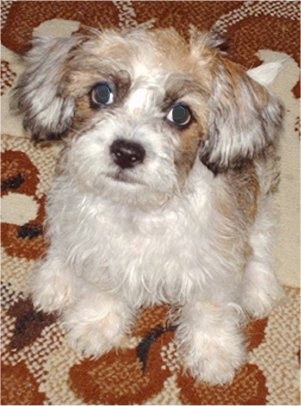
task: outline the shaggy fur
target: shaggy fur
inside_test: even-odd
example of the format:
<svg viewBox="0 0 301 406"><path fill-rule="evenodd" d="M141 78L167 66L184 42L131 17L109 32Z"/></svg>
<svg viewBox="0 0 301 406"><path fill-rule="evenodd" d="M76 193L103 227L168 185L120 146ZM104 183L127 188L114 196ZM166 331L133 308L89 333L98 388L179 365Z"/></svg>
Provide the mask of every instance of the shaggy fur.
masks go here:
<svg viewBox="0 0 301 406"><path fill-rule="evenodd" d="M193 33L188 44L173 29L146 31L140 29L123 33L107 30L102 32L92 31L66 39L36 39L27 57L27 68L20 78L14 94L15 105L24 115L24 124L31 132L35 140L63 139L65 146L60 162L60 168L48 197L47 208L47 234L50 244L47 254L31 277L30 287L35 307L46 312L58 311L72 344L87 355L98 356L120 344L129 332L140 307L166 302L178 309L175 317L179 326L176 335L184 366L198 379L214 384L229 383L246 358L246 347L242 327L246 314L259 318L266 316L281 294L281 289L274 275L271 254L273 227L272 194L278 183L277 148L282 119L282 109L277 99L249 76L242 68L224 57L218 48L222 42L209 34Z"/></svg>

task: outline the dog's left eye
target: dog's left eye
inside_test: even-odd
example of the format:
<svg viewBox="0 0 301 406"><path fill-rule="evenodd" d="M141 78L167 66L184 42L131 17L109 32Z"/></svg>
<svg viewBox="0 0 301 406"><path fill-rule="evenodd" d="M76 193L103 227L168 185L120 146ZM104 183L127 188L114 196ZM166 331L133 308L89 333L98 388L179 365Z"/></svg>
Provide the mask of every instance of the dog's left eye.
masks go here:
<svg viewBox="0 0 301 406"><path fill-rule="evenodd" d="M184 127L188 125L191 121L192 117L189 107L184 103L180 102L178 103L172 107L167 116L167 120L168 120L179 127Z"/></svg>
<svg viewBox="0 0 301 406"><path fill-rule="evenodd" d="M104 82L100 82L102 83L97 83L92 89L90 96L92 106L94 107L101 106L105 106L113 104L115 100L115 90L112 84L111 84Z"/></svg>

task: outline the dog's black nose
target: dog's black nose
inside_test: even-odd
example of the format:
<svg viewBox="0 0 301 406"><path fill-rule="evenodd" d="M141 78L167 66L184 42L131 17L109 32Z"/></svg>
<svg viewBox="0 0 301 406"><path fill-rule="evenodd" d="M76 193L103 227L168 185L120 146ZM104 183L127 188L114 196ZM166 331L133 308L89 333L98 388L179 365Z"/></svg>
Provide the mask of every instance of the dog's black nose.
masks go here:
<svg viewBox="0 0 301 406"><path fill-rule="evenodd" d="M110 152L112 156L115 163L122 169L131 168L143 162L145 155L145 149L138 143L121 139L118 139L112 143L110 148Z"/></svg>

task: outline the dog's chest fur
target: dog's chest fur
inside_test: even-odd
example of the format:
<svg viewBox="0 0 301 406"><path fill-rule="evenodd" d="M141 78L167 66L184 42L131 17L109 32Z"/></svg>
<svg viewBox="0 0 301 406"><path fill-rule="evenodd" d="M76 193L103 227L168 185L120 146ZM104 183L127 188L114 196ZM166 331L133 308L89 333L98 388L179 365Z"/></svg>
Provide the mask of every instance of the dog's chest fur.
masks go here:
<svg viewBox="0 0 301 406"><path fill-rule="evenodd" d="M212 174L199 163L191 173L185 189L180 196L175 195L168 203L161 207L147 211L115 203L100 197L93 196L79 190L75 193L77 186L75 181L59 178L49 199L48 212L51 223L58 227L54 232L64 236L62 246L58 248L67 259L71 267L75 269L80 277L84 277L95 284L111 287L125 295L130 301L145 302L148 295L150 304L177 298L180 303L190 294L197 284L199 289L204 285L208 294L208 274L215 273L214 269L220 269L218 245L229 231L224 230L213 202L212 196L218 180L214 180ZM212 182L207 182L209 176ZM216 225L219 229L217 236ZM224 269L228 268L225 262Z"/></svg>

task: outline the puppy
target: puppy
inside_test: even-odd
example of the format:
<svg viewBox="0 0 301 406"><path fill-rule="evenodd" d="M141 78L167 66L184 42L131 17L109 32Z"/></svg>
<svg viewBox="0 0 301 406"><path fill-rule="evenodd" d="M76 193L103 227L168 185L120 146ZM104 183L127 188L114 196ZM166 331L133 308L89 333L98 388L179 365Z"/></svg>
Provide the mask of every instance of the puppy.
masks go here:
<svg viewBox="0 0 301 406"><path fill-rule="evenodd" d="M19 79L14 96L18 110L24 114L24 126L31 131L34 141L62 139L65 145L60 161L59 170L48 197L47 210L47 236L50 245L47 254L31 277L30 287L35 308L47 312L58 311L72 345L88 356L99 356L120 344L130 331L140 307L169 302L177 310L173 316L177 322L176 338L184 367L195 377L210 384L229 383L246 358L246 346L242 328L246 315L258 318L266 317L282 293L273 271L271 254L273 225L272 197L279 179L277 149L282 120L282 108L278 100L246 73L242 67L225 58L221 50L221 41L213 35L193 32L188 43L174 29L150 30L137 29L125 32L93 30L64 39L35 39L27 57L27 68Z"/></svg>

